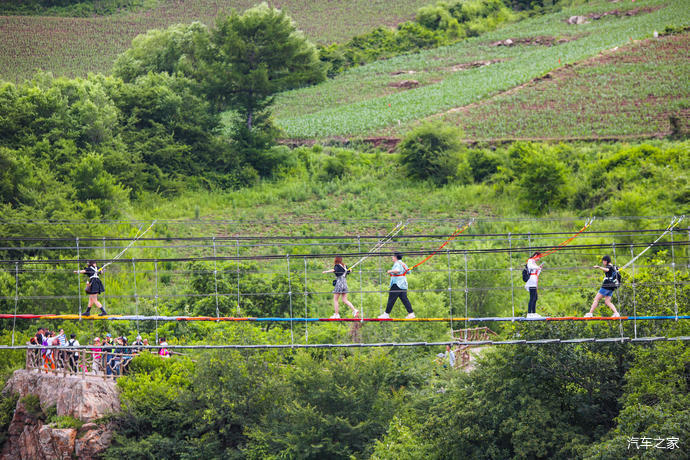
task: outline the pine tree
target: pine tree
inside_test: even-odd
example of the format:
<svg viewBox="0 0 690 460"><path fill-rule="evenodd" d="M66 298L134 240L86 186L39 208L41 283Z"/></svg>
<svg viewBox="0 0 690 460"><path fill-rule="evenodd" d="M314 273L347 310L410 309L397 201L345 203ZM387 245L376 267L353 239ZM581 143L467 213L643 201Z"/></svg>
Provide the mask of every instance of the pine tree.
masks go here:
<svg viewBox="0 0 690 460"><path fill-rule="evenodd" d="M286 14L263 3L240 15L234 12L230 16L221 17L212 33L212 44L210 60L206 81L209 86L207 93L219 109L229 107L236 110L241 116L244 124L249 132L256 124L254 120L272 104L274 93L325 80L325 68L319 60L315 46L308 41Z"/></svg>

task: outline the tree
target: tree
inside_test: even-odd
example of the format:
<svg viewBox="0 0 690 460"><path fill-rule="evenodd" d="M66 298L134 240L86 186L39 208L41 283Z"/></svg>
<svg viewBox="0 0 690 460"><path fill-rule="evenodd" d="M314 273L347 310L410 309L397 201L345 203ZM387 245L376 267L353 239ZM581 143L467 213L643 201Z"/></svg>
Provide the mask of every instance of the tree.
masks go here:
<svg viewBox="0 0 690 460"><path fill-rule="evenodd" d="M212 48L209 65L205 74L208 95L219 109L232 107L241 115L247 130L252 130L256 116L268 108L277 92L319 82L325 80L325 67L319 60L315 46L306 39L286 14L263 3L240 15L234 12L228 16L220 18L211 35Z"/></svg>
<svg viewBox="0 0 690 460"><path fill-rule="evenodd" d="M137 78L145 75L150 72L174 74L181 73L185 76L191 78L198 77L197 72L201 61L208 53L210 34L208 28L199 22L188 24L175 24L164 30L152 29L145 34L139 35L133 39L131 47L117 58L113 67L113 75L121 78L126 82L133 82Z"/></svg>

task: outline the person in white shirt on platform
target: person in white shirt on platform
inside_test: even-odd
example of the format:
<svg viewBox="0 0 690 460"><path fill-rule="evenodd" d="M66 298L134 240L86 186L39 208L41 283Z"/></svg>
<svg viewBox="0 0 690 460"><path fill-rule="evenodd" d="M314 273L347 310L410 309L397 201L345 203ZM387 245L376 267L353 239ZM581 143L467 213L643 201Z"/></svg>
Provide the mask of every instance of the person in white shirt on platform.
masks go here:
<svg viewBox="0 0 690 460"><path fill-rule="evenodd" d="M537 262L541 256L542 253L536 252L527 260L527 269L529 272L529 278L525 283L525 288L529 293L529 297L527 318L541 318L541 315L536 314L536 304L538 297L537 288L538 290L538 279L544 264L538 265Z"/></svg>

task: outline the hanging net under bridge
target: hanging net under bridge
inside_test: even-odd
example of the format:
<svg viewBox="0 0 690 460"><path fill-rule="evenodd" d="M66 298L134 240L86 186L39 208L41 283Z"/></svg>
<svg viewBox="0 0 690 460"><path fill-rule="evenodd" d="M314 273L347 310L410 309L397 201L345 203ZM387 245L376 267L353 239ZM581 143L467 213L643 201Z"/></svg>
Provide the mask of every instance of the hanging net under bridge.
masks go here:
<svg viewBox="0 0 690 460"><path fill-rule="evenodd" d="M129 234L68 237L16 237L0 239L1 267L5 283L0 297L3 328L14 331L7 345L15 345L14 329L61 321L81 320L78 327L98 333L106 324L131 322L136 334L148 335L158 344L159 327L173 343L190 342L181 324L218 322L217 327L255 326L282 331L285 343L270 346L361 346L384 343L420 344L453 342L451 332L461 326L496 324L499 343L537 343L541 341L629 339L657 339L660 332L684 338L688 315L690 230L676 218L608 219L533 219L525 220L464 218L397 222L367 220L358 236L341 230L349 226L336 225L330 232L271 235L233 233L232 224L218 223L213 236L179 236L170 230L176 227L171 222L137 223ZM605 254L609 254L616 266L625 267L622 286L615 291L612 300L622 315L614 319L603 301L593 318L583 318L601 284L602 273L591 268ZM388 295L392 252L401 252L409 271L407 292L417 318L407 319L402 304L396 304L389 320L378 318L385 310ZM87 258L109 267L99 273L107 289L99 298L108 311L108 315L84 317L88 297L84 292L85 276L73 272L84 267ZM340 302L341 318L333 318L332 274L321 273L331 267L336 254L356 267L347 277L350 299L359 314L353 318L347 306ZM538 318L525 318L527 297L520 274L527 258L535 252L548 253L539 282ZM517 340L508 325L583 324L575 337L544 337ZM235 345L255 346L252 335L244 332ZM665 322L679 326L670 332L660 325ZM608 329L593 330L591 324L606 324ZM337 328L326 334L318 328Z"/></svg>

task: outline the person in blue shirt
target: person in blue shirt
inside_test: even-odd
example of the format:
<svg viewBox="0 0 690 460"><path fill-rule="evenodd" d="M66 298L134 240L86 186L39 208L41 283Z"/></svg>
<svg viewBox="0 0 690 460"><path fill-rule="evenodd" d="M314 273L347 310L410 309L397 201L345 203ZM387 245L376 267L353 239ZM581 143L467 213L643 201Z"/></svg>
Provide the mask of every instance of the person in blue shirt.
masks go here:
<svg viewBox="0 0 690 460"><path fill-rule="evenodd" d="M388 301L385 312L378 317L380 319L390 319L389 315L397 299L400 298L408 313L406 319L413 319L415 316L410 302L407 296L408 285L406 275L409 270L407 266L402 261L403 257L401 253L395 253L392 257L394 264L392 268L386 272L391 276Z"/></svg>

